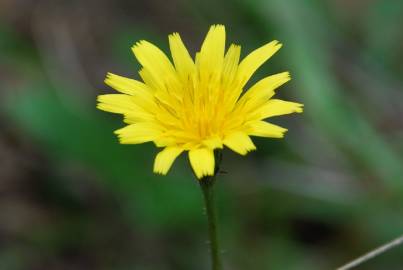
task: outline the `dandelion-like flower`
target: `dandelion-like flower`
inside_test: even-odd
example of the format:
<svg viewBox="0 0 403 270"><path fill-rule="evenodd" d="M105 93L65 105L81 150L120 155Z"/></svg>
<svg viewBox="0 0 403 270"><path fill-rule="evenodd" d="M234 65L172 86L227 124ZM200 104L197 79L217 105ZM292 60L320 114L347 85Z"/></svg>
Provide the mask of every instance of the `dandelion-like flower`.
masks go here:
<svg viewBox="0 0 403 270"><path fill-rule="evenodd" d="M277 88L291 79L288 71L269 76L259 81L244 92L245 85L256 70L276 52L280 49L281 45L278 41L273 41L257 49L240 61L241 46L232 44L225 53L225 27L221 25L212 25L200 49L193 60L177 32L169 36L169 44L173 62L156 46L144 40L138 42L132 48L135 56L142 66L139 73L143 82L108 73L105 83L121 93L98 96L98 109L123 115L127 126L115 131L122 144L136 144L148 142L154 142L156 146L165 148L155 157L154 173L166 174L174 161L182 152L188 151L190 163L198 179L215 174L214 149L220 149L225 146L242 155L256 149L250 136L282 138L287 129L264 121L270 117L302 111L302 104L272 98Z"/></svg>

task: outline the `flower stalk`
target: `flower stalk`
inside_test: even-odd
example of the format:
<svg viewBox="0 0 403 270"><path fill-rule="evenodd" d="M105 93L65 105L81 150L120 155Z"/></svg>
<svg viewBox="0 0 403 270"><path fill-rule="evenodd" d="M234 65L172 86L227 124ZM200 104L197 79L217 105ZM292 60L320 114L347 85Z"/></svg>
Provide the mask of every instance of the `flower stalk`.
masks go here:
<svg viewBox="0 0 403 270"><path fill-rule="evenodd" d="M207 218L209 239L209 243L211 260L211 270L222 270L222 266L221 257L220 247L218 238L217 217L214 195L214 187L216 180L217 173L219 172L219 166L221 162L221 158L222 156L221 152L215 152L215 158L216 162L214 175L205 177L199 180L199 182L202 192L204 201L205 211Z"/></svg>
<svg viewBox="0 0 403 270"><path fill-rule="evenodd" d="M214 197L214 188L215 176L210 177L206 177L200 180L200 185L202 190L207 218L209 238L209 241L212 270L222 270L221 263L219 245L217 233L217 217L215 208Z"/></svg>

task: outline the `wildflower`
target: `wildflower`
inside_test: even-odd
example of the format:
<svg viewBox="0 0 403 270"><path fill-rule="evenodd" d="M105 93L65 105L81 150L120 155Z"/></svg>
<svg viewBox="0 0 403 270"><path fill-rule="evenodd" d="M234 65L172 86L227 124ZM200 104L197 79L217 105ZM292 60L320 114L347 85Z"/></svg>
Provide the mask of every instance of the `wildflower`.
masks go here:
<svg viewBox="0 0 403 270"><path fill-rule="evenodd" d="M154 173L166 174L174 161L182 152L187 151L192 168L199 179L214 174L214 149L220 149L225 146L242 155L256 149L250 136L282 138L287 129L264 121L270 117L302 111L302 104L272 98L277 88L291 79L288 71L269 76L259 81L244 92L245 85L257 69L283 46L277 41L273 41L257 49L240 61L241 46L232 44L225 53L225 27L221 25L212 25L194 61L187 50L177 32L168 37L173 64L163 52L154 45L144 40L138 42L132 48L135 56L142 66L139 72L142 82L109 73L104 82L121 93L98 96L98 109L123 115L127 126L115 131L122 144L137 144L153 141L157 147L165 148L155 157Z"/></svg>

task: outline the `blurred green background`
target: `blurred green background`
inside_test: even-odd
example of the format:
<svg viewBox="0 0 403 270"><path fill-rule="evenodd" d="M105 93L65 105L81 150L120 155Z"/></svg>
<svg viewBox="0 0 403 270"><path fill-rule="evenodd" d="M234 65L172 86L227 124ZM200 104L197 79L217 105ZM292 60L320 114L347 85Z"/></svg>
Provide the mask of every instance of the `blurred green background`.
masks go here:
<svg viewBox="0 0 403 270"><path fill-rule="evenodd" d="M290 70L293 80L280 89L278 96L306 104L304 114L275 118L274 122L290 129L284 140L254 139L259 150L244 157L225 151L223 165L226 175L220 176L217 189L221 239L226 270L263 269L296 270L332 269L403 233L403 1L399 0L286 0L215 1L211 0L73 1L35 0L1 0L0 8L0 270L84 269L121 270L208 269L207 235L200 191L184 157L177 161L167 177L152 175L152 163L157 150L152 144L128 146L119 145L112 131L122 126L121 117L95 110L97 94L114 92L102 82L107 71L137 78L138 65L129 48L139 39L147 39L167 51L167 34L178 30L193 55L211 24L221 23L227 26L228 41L242 44L243 54L276 38L285 45L254 77L254 81L267 74ZM403 269L403 247L393 250L356 269Z"/></svg>

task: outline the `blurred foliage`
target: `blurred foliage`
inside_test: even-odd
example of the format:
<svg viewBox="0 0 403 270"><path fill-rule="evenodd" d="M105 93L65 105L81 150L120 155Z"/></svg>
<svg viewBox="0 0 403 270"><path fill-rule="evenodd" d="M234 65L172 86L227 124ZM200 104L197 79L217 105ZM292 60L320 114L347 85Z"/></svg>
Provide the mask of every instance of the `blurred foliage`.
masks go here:
<svg viewBox="0 0 403 270"><path fill-rule="evenodd" d="M153 145L119 145L112 132L122 125L120 118L95 110L96 95L113 91L102 84L107 71L136 78L139 66L130 52L130 45L141 39L151 40L167 52L167 34L179 31L193 55L211 24L222 23L227 26L228 40L242 45L243 55L268 41L279 38L285 46L277 55L260 69L254 81L269 73L290 70L293 80L277 94L306 104L304 114L273 120L290 129L284 141L256 139L258 151L242 158L225 150L223 168L229 173L221 176L217 187L221 234L226 269L331 269L401 234L403 230L403 137L402 46L403 2L399 0L347 1L292 0L173 1L168 4L159 0L145 1L79 1L65 2L20 0L0 2L0 117L1 121L0 140L0 269L14 270L57 269L151 269L207 269L206 231L200 193L184 156L176 163L167 177L152 175L152 162L157 150ZM360 269L400 269L403 264L402 246L364 265Z"/></svg>

